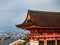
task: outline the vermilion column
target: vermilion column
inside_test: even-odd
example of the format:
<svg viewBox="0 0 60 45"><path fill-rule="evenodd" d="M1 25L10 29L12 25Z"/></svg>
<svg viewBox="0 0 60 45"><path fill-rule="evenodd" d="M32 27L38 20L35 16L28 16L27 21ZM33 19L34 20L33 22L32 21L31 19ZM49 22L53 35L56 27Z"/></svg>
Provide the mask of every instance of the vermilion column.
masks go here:
<svg viewBox="0 0 60 45"><path fill-rule="evenodd" d="M48 40L44 39L44 45L47 45L47 41Z"/></svg>
<svg viewBox="0 0 60 45"><path fill-rule="evenodd" d="M30 45L39 45L39 41L36 39L30 39Z"/></svg>
<svg viewBox="0 0 60 45"><path fill-rule="evenodd" d="M55 38L55 45L57 45L57 38Z"/></svg>
<svg viewBox="0 0 60 45"><path fill-rule="evenodd" d="M29 41L30 39L30 45L33 45L33 38L30 37Z"/></svg>

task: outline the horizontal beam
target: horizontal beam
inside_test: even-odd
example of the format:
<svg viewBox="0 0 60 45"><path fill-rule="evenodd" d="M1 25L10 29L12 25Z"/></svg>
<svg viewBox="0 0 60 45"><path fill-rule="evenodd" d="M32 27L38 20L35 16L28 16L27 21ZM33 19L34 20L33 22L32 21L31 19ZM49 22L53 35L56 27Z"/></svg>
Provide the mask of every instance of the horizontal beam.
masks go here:
<svg viewBox="0 0 60 45"><path fill-rule="evenodd" d="M44 38L47 37L45 38L53 37L51 38L56 37L60 37L60 34L55 34L57 35L26 35L26 37L31 37L42 38L42 37Z"/></svg>

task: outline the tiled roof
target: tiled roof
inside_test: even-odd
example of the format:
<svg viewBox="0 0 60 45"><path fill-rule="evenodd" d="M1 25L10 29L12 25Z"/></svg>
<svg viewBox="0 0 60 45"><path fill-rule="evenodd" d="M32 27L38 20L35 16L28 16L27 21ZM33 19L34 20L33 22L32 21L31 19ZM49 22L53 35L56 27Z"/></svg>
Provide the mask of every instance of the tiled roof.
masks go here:
<svg viewBox="0 0 60 45"><path fill-rule="evenodd" d="M31 25L40 26L54 26L52 27L57 26L59 26L60 28L60 12L53 12L41 11L29 10L28 11L27 17L28 15L29 14L31 22L27 23L25 23L26 20L25 19L24 23L23 23L19 25L15 25L18 27L23 27L26 26L24 27L29 26L33 26Z"/></svg>

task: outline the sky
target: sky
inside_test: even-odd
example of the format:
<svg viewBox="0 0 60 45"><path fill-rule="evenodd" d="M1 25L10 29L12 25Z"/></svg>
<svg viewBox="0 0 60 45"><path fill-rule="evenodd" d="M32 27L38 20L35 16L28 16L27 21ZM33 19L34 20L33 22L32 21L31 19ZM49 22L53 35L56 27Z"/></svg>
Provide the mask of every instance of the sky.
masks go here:
<svg viewBox="0 0 60 45"><path fill-rule="evenodd" d="M45 11L56 12L60 12L60 0L0 0L0 31L13 32L23 32L23 30L16 28L17 27L14 25L19 24L23 23L26 18L28 9L32 10Z"/></svg>

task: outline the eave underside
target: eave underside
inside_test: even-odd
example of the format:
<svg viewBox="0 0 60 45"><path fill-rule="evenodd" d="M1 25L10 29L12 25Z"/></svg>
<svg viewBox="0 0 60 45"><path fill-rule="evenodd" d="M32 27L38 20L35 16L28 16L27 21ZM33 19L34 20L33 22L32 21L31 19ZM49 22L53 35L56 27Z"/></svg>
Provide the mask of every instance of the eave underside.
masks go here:
<svg viewBox="0 0 60 45"><path fill-rule="evenodd" d="M17 28L28 29L26 30L33 29L55 29L53 30L57 29L55 30L60 30L60 26L38 26L32 25L34 26L31 25L29 26L17 26Z"/></svg>

